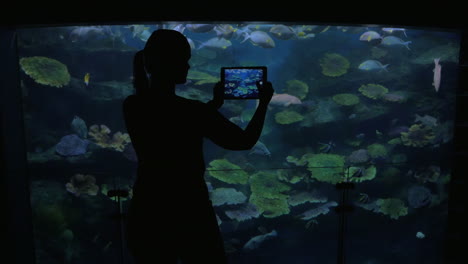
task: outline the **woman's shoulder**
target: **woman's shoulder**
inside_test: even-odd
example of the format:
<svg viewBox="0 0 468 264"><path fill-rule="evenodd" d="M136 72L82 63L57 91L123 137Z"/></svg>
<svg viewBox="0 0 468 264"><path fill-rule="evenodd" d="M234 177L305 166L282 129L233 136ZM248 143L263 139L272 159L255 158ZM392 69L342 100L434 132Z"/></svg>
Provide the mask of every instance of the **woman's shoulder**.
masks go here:
<svg viewBox="0 0 468 264"><path fill-rule="evenodd" d="M137 105L139 100L138 96L134 95L129 95L129 96L125 98L123 102L123 106L124 108L131 107L134 105Z"/></svg>

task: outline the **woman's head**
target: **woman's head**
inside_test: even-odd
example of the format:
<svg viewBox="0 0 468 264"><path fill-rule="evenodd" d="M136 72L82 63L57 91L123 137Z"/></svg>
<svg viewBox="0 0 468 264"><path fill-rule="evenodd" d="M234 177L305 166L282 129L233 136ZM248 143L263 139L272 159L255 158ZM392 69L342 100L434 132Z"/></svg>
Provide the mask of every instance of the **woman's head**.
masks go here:
<svg viewBox="0 0 468 264"><path fill-rule="evenodd" d="M143 62L147 73L151 74L154 79L160 79L178 84L185 83L189 67L190 69L188 62L191 56L190 46L185 36L179 32L174 30L160 29L153 32L149 38L143 50Z"/></svg>

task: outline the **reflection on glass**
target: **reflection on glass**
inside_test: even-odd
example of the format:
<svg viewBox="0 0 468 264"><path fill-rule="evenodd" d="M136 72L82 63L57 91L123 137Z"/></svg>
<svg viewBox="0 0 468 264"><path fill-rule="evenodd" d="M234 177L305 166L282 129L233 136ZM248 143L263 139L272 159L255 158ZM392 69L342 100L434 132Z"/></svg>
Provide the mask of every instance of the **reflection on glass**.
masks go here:
<svg viewBox="0 0 468 264"><path fill-rule="evenodd" d="M206 179L224 238L227 252L232 263L337 263L339 215L334 209L344 201L355 207L353 213L347 215L346 251L348 263L439 263L447 209L447 185L451 176L447 160L452 140L459 45L459 33L420 28L402 28L251 23L237 24L192 24L178 22L143 25L99 25L21 29L18 34L19 58L31 181L31 197L38 263L89 263L118 262L122 257L121 225L133 184L137 159L124 125L121 110L123 100L132 93L132 60L136 51L143 48L152 31L158 28L176 29L186 35L192 48L187 84L177 86L177 95L205 102L211 99L213 85L219 81L220 68L224 66L268 66L268 80L273 83L275 90L261 139L252 150L235 152L220 149L207 140L205 145ZM227 100L220 111L232 121L242 127L246 126L256 107L256 100ZM345 200L335 184L349 181L356 187L348 192Z"/></svg>

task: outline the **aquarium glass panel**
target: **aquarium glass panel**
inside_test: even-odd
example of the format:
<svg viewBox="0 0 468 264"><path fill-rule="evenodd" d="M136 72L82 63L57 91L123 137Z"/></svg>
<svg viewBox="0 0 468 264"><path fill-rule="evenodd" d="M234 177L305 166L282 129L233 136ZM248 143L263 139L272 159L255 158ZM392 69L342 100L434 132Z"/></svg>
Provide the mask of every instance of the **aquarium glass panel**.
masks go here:
<svg viewBox="0 0 468 264"><path fill-rule="evenodd" d="M346 258L347 263L440 263L447 218L447 200L451 169L449 159L452 148L460 37L458 32L429 28L395 28L384 26L315 25L301 22L295 23L228 22L196 24L181 21L149 24L72 26L25 28L18 30L18 48L31 192L37 263L75 263L132 262L123 241L124 222L136 175L137 159L122 116L122 101L134 92L132 82L133 56L142 48L153 31L160 28L179 30L187 37L192 51L187 82L176 87L176 95L206 103L212 99L213 86L220 80L220 67L247 66L266 66L275 92L269 105L263 131L258 142L250 151L227 151L208 140L204 141L205 179L218 219L230 263L336 263L339 256ZM257 108L258 100L226 100L219 111L233 123L245 129Z"/></svg>

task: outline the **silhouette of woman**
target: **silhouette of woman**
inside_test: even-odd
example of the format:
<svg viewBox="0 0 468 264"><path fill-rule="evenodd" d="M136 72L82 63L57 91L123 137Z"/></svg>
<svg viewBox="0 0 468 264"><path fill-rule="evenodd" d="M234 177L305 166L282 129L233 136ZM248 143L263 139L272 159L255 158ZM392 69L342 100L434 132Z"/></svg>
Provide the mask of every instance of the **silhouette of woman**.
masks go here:
<svg viewBox="0 0 468 264"><path fill-rule="evenodd" d="M214 88L214 96L212 101L205 103L180 97L175 94L175 85L185 83L189 67L188 62L191 56L190 46L185 36L177 31L160 29L153 32L142 51L137 52L134 58L134 86L137 94L127 97L122 105L126 126L138 158L137 178L133 187L133 196L129 209L127 221L127 245L137 264L146 263L175 263L179 260L183 263L227 263L222 239L204 178L205 166L202 147L204 138L208 138L221 147L232 150L247 150L252 148L259 138L262 130L268 104L273 94L272 83L257 84L260 95L259 104L255 113L245 130L232 123L216 110L224 103L222 95L222 85L218 82Z"/></svg>

